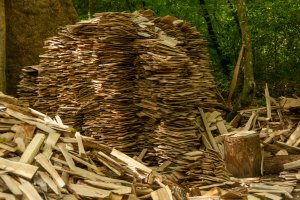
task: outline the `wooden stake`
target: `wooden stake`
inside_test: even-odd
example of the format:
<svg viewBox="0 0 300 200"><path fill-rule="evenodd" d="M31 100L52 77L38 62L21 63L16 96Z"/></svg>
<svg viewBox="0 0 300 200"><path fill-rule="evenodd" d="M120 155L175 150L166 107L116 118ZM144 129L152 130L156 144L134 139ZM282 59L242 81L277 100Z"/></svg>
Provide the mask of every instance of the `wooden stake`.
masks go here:
<svg viewBox="0 0 300 200"><path fill-rule="evenodd" d="M239 68L240 70L241 63L243 56L245 45L243 44L240 50L238 59L235 67L233 76L230 87L229 91L228 100L230 106L231 104L231 99L234 92L235 88L236 87L239 73Z"/></svg>
<svg viewBox="0 0 300 200"><path fill-rule="evenodd" d="M211 132L207 122L206 119L205 115L203 111L203 110L204 109L198 108L200 112L203 122L204 125L206 130L209 141L212 147L215 151L220 152L218 147Z"/></svg>
<svg viewBox="0 0 300 200"><path fill-rule="evenodd" d="M268 86L266 83L265 90L266 105L267 107L267 116L268 120L272 120L271 109L271 105L269 91Z"/></svg>

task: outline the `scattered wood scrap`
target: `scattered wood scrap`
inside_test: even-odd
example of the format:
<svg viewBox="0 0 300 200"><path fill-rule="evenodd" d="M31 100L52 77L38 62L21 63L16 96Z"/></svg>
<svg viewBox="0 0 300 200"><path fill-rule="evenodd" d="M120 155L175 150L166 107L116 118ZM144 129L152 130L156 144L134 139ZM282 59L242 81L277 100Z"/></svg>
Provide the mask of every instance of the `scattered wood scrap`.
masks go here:
<svg viewBox="0 0 300 200"><path fill-rule="evenodd" d="M138 199L147 195L156 200L162 200L166 197L171 200L182 199L173 197L172 192L174 187L178 188L180 186L166 177L119 151L97 143L93 139L79 135L70 134L73 129L63 124L62 121L53 120L45 115L35 115L39 112L14 105L0 102L0 121L4 122L8 122L9 126L4 123L4 127L9 127L0 133L0 138L5 139L5 143L14 143L15 138L23 141L24 151L7 149L5 146L0 146L0 151L4 152L0 157L0 198L13 199L26 198L32 200L44 199L45 195L51 199L74 199L97 198L117 199L128 198ZM31 133L29 138L19 137L21 128L15 128L16 125L20 127L26 126L29 124L36 124L36 128Z"/></svg>

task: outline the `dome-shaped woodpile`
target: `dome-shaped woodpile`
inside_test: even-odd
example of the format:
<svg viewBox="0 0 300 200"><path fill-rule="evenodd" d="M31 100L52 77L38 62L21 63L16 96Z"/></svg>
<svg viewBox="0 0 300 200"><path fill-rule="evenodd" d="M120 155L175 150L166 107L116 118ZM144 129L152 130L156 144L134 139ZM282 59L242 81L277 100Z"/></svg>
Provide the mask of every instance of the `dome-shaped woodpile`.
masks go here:
<svg viewBox="0 0 300 200"><path fill-rule="evenodd" d="M30 106L52 116L57 114L63 119L65 123L81 130L84 134L92 136L101 142L109 145L130 154L135 154L144 148L148 149L150 155L158 156L160 162L197 149L201 143L195 120L197 116L197 107L212 108L218 104L216 100L215 86L209 65L206 43L196 29L186 22L169 16L161 18L135 12L137 13L97 13L93 19L79 22L75 25L65 27L58 31L58 35L50 38L45 43L45 53L40 56L40 64L36 66L26 66L23 71L23 78L19 86L19 95L21 100L28 102Z"/></svg>

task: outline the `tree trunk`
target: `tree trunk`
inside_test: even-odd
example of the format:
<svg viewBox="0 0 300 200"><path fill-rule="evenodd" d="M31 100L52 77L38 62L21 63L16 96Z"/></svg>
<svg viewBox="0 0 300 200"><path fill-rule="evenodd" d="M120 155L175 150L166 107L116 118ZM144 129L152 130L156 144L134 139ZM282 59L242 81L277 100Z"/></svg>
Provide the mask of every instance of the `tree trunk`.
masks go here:
<svg viewBox="0 0 300 200"><path fill-rule="evenodd" d="M32 65L38 64L40 59L39 56L43 51L43 41L47 38L56 35L58 27L70 24L74 24L78 18L76 11L71 0L37 0L39 1L29 0L25 1L19 0L5 0L6 24L6 66L7 94L16 95L17 86L19 81L22 67Z"/></svg>
<svg viewBox="0 0 300 200"><path fill-rule="evenodd" d="M283 171L284 171L284 169L283 165L287 163L295 161L300 160L300 155L276 155L278 156L274 156L266 158L265 157L263 166L264 170L264 174L278 174Z"/></svg>
<svg viewBox="0 0 300 200"><path fill-rule="evenodd" d="M130 12L133 12L134 10L134 9L130 1L129 0L125 0L127 6Z"/></svg>
<svg viewBox="0 0 300 200"><path fill-rule="evenodd" d="M4 0L0 0L0 92L1 90L4 94L6 91L6 74L5 76L6 68L6 31L5 12L5 5Z"/></svg>
<svg viewBox="0 0 300 200"><path fill-rule="evenodd" d="M224 139L224 158L227 170L235 177L244 178L260 176L261 168L261 161L262 157L261 153L260 140L258 134L249 132L249 133L244 132L239 135L226 136Z"/></svg>
<svg viewBox="0 0 300 200"><path fill-rule="evenodd" d="M206 22L209 38L209 46L216 51L216 52L218 67L221 67L221 69L220 69L223 73L224 75L229 76L229 68L228 70L229 59L224 59L224 57L220 46L217 40L217 38L214 30L212 24L212 22L205 4L205 1L203 0L199 0L199 3L202 8L205 22Z"/></svg>
<svg viewBox="0 0 300 200"><path fill-rule="evenodd" d="M236 12L233 4L231 0L228 0L227 3L232 13L232 15L234 18L234 22L237 27L238 30L240 35L241 35L241 29L240 29L238 16Z"/></svg>
<svg viewBox="0 0 300 200"><path fill-rule="evenodd" d="M242 42L245 46L245 50L243 62L244 70L244 80L243 89L241 94L239 98L239 107L243 105L249 104L252 100L254 95L255 89L255 84L253 72L253 58L251 42L251 35L250 31L246 14L246 8L245 1L243 0L237 0L237 12L240 26L242 35Z"/></svg>

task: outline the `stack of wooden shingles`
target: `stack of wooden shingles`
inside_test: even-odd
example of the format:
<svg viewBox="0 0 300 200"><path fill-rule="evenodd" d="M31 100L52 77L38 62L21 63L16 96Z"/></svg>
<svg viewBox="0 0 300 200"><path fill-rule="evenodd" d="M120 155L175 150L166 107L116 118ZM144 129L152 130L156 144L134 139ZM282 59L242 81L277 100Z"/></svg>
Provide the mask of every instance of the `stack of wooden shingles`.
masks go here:
<svg viewBox="0 0 300 200"><path fill-rule="evenodd" d="M95 19L80 22L76 25L64 27L59 31L58 35L49 39L45 42L46 53L41 56L41 62L39 66L39 72L37 89L38 93L38 100L35 104L35 108L46 112L50 115L59 114L64 120L65 124L70 125L82 130L85 134L93 136L102 142L128 153L135 152L136 144L136 134L140 132L140 124L139 119L136 115L138 107L133 103L132 92L134 88L135 73L133 63L135 55L131 44L135 39L140 37L136 34L136 25L131 21L132 14L118 13L104 13L97 14Z"/></svg>
<svg viewBox="0 0 300 200"><path fill-rule="evenodd" d="M217 183L221 183L229 181L229 174L226 169L225 164L221 157L219 153L212 150L205 151L195 151L186 153L180 161L175 161L179 165L174 168L174 172L172 174L175 179L179 182L186 186L191 187L197 187Z"/></svg>
<svg viewBox="0 0 300 200"><path fill-rule="evenodd" d="M141 57L147 54L148 49L154 45L153 41L157 41L157 32L156 34L154 23L150 21L147 17L140 15L140 13L134 13L132 20L137 25L138 29L137 35L142 36L134 41L133 46L138 55L134 61L136 68L137 80L136 78L135 85L136 85L133 98L136 105L140 108L137 113L137 115L141 120L143 124L143 128L138 136L138 144L141 149L147 149L147 154L145 155L144 162L148 163L151 165L157 164L157 157L154 150L153 146L154 140L154 132L158 124L161 117L161 114L155 99L156 98L153 94L156 88L154 83L152 83L153 81L146 79L145 72L147 72L145 69L145 63Z"/></svg>
<svg viewBox="0 0 300 200"><path fill-rule="evenodd" d="M175 159L180 154L195 150L201 145L195 122L197 115L196 107L212 106L218 104L214 98L214 85L208 65L207 51L205 44L196 30L186 23L171 17L157 18L136 13L102 13L96 14L96 18L63 28L59 31L58 35L49 39L45 42L46 53L41 56L41 62L38 68L39 73L36 88L38 99L34 107L52 116L58 113L64 120L66 124L81 128L85 134L91 135L103 143L108 144L127 153L136 151L136 147L149 149L152 155L159 156L160 162L169 159ZM24 87L21 83L20 88Z"/></svg>
<svg viewBox="0 0 300 200"><path fill-rule="evenodd" d="M98 59L95 71L87 68L89 74L95 77L90 82L94 92L93 103L88 105L83 108L84 119L83 130L87 133L94 136L98 140L130 154L136 152L137 145L136 134L139 134L141 126L139 119L136 115L138 107L133 103L133 92L135 89L135 69L132 62L136 56L132 46L132 42L139 37L136 32L136 27L131 19L132 14L118 13L102 13L96 15L98 22L94 27L87 23L82 32L83 37L88 37L94 43L92 48L87 48L87 50L96 55L90 55L91 59ZM89 35L83 33L88 31ZM81 30L76 33L80 34ZM83 39L83 44L86 42Z"/></svg>
<svg viewBox="0 0 300 200"><path fill-rule="evenodd" d="M50 116L54 116L59 106L57 102L58 97L60 93L60 89L65 85L66 78L70 75L65 73L65 68L70 65L70 60L72 60L70 52L74 49L72 44L68 44L65 40L71 40L66 37L65 36L63 40L61 36L55 36L50 38L46 41L44 46L45 52L44 54L40 55L40 63L37 67L39 74L37 78L38 84L34 87L36 87L37 96L37 100L34 104L34 108L41 110L45 113Z"/></svg>
<svg viewBox="0 0 300 200"><path fill-rule="evenodd" d="M192 87L200 87L197 94L194 98L198 100L197 102L193 101L194 104L198 103L202 107L208 110L213 110L214 107L219 104L216 99L216 87L212 73L212 71L209 65L209 59L206 42L198 31L188 23L184 21L171 16L164 16L166 17L156 18L154 21L156 26L160 28L169 36L174 37L182 42L176 46L182 47L187 55L193 63L197 64L197 67L191 69L190 79L193 79L190 83Z"/></svg>
<svg viewBox="0 0 300 200"><path fill-rule="evenodd" d="M37 99L37 94L36 90L38 71L36 68L36 66L27 66L22 69L22 71L20 85L22 85L23 86L18 88L18 93L20 96L20 100L21 100L28 105L32 107Z"/></svg>
<svg viewBox="0 0 300 200"><path fill-rule="evenodd" d="M178 28L171 22L172 26L165 28L171 30L170 35L177 37L175 38L169 37L164 31L156 27L147 32L145 21L141 26L143 30L141 34L147 36L148 34L148 39L143 39L135 41L135 47L139 53L139 57L136 61L139 77L137 85L137 95L141 98L141 102L137 105L143 109L138 115L150 118L145 125L145 132L149 137L148 139L153 143L156 154L159 158L159 162L166 160L178 158L178 155L194 150L200 145L195 122L197 116L195 107L207 105L211 106L217 104L216 100L212 97L214 86L212 76L207 67L207 55L205 43L201 40L199 35L193 33L192 31L197 32L188 25L181 21L181 23L175 24L184 28ZM185 26L191 33L193 40L191 39L188 44L176 39L184 39ZM161 24L167 24L163 17L153 20L155 18L147 17L154 22ZM187 53L187 49L191 49L191 54L198 53L191 58ZM202 67L197 64L204 65L205 69L201 69ZM206 79L206 74L208 78L207 82L202 80ZM195 48L205 49L200 51ZM195 44L201 45L196 48ZM212 95L206 97L207 93ZM199 62L200 58L204 60Z"/></svg>

